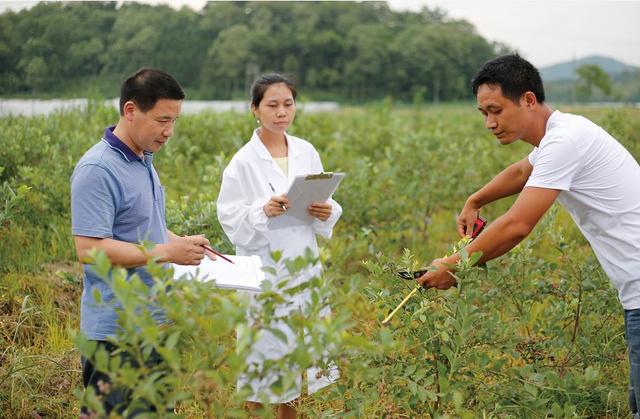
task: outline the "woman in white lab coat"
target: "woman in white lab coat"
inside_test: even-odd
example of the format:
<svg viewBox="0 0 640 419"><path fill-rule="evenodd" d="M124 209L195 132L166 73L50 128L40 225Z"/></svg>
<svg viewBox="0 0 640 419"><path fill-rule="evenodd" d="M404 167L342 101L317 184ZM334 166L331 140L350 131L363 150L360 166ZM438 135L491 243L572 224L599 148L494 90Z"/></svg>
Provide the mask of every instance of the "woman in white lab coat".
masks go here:
<svg viewBox="0 0 640 419"><path fill-rule="evenodd" d="M282 252L282 258L292 259L304 255L307 248L317 257L318 253L316 234L329 238L333 228L343 210L332 198L325 202L314 203L306 210L314 218L311 224L286 225L279 218L289 207L289 201L284 194L296 175L303 175L323 172L323 167L318 153L309 142L285 133L294 120L296 107L296 88L289 79L279 74L266 74L253 81L251 109L259 125L248 142L234 156L224 171L222 183L217 203L217 214L224 231L235 246L237 255L259 255L266 266L276 267L270 253L278 250ZM283 323L269 325L278 328L288 336L289 346L264 329L255 348L247 361L249 365L259 364L265 359L278 359L293 349L296 333ZM279 403L279 417L295 417L295 408L285 404L299 397L301 390L301 378L297 388L287 394L276 396L267 390L278 376L251 381L241 378L237 384L240 389L250 383L253 394L248 397L250 410L259 407L258 393L268 394L270 403ZM307 370L308 390L312 393L334 381L338 375L337 367L324 377L317 368ZM318 264L304 270L289 282L291 287L320 275L322 267ZM303 293L290 298L288 308L303 307L310 295ZM282 278L271 277L272 282Z"/></svg>

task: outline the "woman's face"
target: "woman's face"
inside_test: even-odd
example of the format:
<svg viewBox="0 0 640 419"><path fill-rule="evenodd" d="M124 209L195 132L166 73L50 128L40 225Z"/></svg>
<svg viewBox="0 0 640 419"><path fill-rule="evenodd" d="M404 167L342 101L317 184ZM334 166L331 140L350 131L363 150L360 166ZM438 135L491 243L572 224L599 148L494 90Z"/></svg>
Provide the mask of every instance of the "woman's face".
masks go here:
<svg viewBox="0 0 640 419"><path fill-rule="evenodd" d="M252 105L252 110L256 118L260 121L262 128L275 133L284 133L294 120L296 108L292 93L288 86L284 83L277 83L271 85L267 88L261 101L258 106Z"/></svg>

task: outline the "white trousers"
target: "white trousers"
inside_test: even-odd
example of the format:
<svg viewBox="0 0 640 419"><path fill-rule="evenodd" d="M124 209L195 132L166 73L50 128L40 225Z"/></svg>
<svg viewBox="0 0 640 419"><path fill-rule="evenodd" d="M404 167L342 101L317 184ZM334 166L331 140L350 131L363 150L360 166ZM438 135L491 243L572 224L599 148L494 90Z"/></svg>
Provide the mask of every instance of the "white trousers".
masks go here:
<svg viewBox="0 0 640 419"><path fill-rule="evenodd" d="M280 338L265 328L259 331L258 337L247 358L247 372L240 375L237 382L237 388L241 390L249 386L250 394L246 397L246 401L261 402L265 396L269 403L275 404L286 403L298 398L302 393L302 377L303 371L280 371L270 367L263 377L250 379L249 376L255 376L254 372L261 372L268 361L276 361L283 358L294 351L298 335L284 321L274 321L268 328L276 329L283 333L287 339L286 343ZM308 394L312 394L338 380L340 376L339 368L333 363L329 363L329 367L325 371L317 367L310 367L306 371ZM281 388L289 389L277 395L270 387L279 382ZM238 340L242 339L241 333L238 329ZM257 304L253 298L251 304ZM297 333L305 333L304 330ZM328 309L326 314L331 313Z"/></svg>

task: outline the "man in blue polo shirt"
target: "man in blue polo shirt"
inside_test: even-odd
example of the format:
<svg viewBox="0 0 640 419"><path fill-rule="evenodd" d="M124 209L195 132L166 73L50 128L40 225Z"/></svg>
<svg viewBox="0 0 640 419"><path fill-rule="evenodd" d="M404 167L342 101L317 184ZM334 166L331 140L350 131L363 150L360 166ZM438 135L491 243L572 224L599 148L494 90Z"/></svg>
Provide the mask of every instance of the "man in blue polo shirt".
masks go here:
<svg viewBox="0 0 640 419"><path fill-rule="evenodd" d="M71 177L72 231L78 256L81 261L85 260L90 249L99 249L104 251L113 264L128 268L128 276L136 274L150 287L153 281L145 266L149 258L186 265L198 265L205 255L216 258L202 247L210 242L203 236L178 237L166 228L164 191L152 163L154 153L160 150L172 134L185 94L177 81L165 71L145 68L131 75L121 86L120 107L120 118L116 126L105 129L103 137L79 161ZM116 348L106 340L116 337L118 305L108 284L94 272L90 264L84 263L84 286L81 303L81 330L89 339L98 341L110 353ZM102 400L105 411L125 412L130 402L127 389L111 389L109 377L95 369L89 360L83 358L83 379L85 387L92 386ZM145 253L139 246L144 241L155 243L154 248ZM93 297L96 289L106 303L97 303ZM158 322L163 322L161 311L153 314ZM161 363L160 357L154 356L149 362Z"/></svg>

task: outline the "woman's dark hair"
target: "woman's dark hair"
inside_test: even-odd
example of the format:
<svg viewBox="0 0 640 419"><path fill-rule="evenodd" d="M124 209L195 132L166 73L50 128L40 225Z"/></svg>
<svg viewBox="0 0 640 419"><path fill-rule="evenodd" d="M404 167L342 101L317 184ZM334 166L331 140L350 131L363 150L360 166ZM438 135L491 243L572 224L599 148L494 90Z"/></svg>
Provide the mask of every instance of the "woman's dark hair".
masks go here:
<svg viewBox="0 0 640 419"><path fill-rule="evenodd" d="M142 68L131 75L124 81L121 87L120 102L120 114L123 115L124 109L124 104L128 101L133 101L142 112L146 112L155 106L159 99L182 100L185 98L185 93L180 85L173 76L162 70L150 68Z"/></svg>
<svg viewBox="0 0 640 419"><path fill-rule="evenodd" d="M472 79L472 89L475 96L480 86L484 84L500 86L504 96L517 103L523 94L528 91L533 92L540 103L545 102L545 96L543 84L538 70L529 62L521 57L517 54L510 54L497 57L483 64Z"/></svg>
<svg viewBox="0 0 640 419"><path fill-rule="evenodd" d="M277 73L268 73L260 76L256 79L254 81L251 88L251 102L253 106L258 107L264 96L265 91L273 84L284 83L291 91L294 101L296 100L297 93L295 84L291 78L285 75Z"/></svg>

